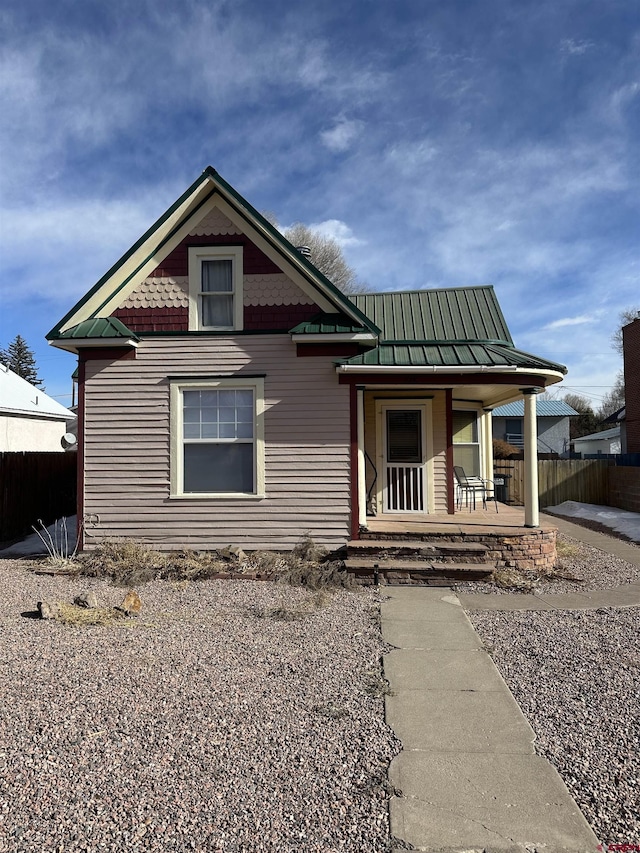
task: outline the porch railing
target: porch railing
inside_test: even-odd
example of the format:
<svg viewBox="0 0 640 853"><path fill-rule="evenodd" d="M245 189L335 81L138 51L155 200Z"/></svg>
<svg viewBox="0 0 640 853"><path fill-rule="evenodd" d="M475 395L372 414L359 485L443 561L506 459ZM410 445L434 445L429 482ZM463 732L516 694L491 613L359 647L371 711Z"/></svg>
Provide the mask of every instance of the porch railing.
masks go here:
<svg viewBox="0 0 640 853"><path fill-rule="evenodd" d="M385 511L392 512L425 512L423 466L400 466L388 465L386 469L386 502Z"/></svg>

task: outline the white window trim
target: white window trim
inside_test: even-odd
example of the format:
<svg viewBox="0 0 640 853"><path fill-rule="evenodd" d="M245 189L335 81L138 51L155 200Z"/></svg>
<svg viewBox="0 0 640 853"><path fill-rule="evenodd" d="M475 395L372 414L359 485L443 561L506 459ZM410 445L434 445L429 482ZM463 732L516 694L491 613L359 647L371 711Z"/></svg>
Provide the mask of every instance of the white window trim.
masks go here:
<svg viewBox="0 0 640 853"><path fill-rule="evenodd" d="M172 381L170 387L170 405L171 409L170 426L171 431L170 454L170 496L174 498L194 500L265 499L264 400L264 378L254 378L230 377L212 380L192 379ZM231 493L184 493L183 421L183 390L212 390L216 389L250 389L254 391L255 418L254 455L254 473L255 493Z"/></svg>
<svg viewBox="0 0 640 853"><path fill-rule="evenodd" d="M476 426L477 438L475 442L453 442L453 447L478 447L479 476L489 478L493 475L487 474L485 443L486 419L483 415L483 411L480 404L476 405L471 404L459 403L454 400L452 406L452 411L469 412L475 413L476 417Z"/></svg>
<svg viewBox="0 0 640 853"><path fill-rule="evenodd" d="M243 246L196 246L189 247L188 254L189 286L189 331L234 331L243 329ZM233 294L233 313L234 319L233 326L225 327L204 326L201 321L201 277L202 262L208 260L232 260Z"/></svg>

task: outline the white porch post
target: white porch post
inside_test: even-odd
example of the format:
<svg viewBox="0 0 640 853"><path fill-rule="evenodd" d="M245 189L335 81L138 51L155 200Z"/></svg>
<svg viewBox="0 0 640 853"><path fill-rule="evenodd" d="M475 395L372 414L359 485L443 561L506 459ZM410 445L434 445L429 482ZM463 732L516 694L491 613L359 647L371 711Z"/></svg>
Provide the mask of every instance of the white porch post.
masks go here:
<svg viewBox="0 0 640 853"><path fill-rule="evenodd" d="M366 482L365 447L365 426L364 403L364 388L358 386L357 391L357 437L358 489L359 526L362 528L367 526L366 501L367 501Z"/></svg>
<svg viewBox="0 0 640 853"><path fill-rule="evenodd" d="M525 527L539 527L538 462L537 439L537 414L536 395L539 389L529 388L523 389L524 401L524 491Z"/></svg>

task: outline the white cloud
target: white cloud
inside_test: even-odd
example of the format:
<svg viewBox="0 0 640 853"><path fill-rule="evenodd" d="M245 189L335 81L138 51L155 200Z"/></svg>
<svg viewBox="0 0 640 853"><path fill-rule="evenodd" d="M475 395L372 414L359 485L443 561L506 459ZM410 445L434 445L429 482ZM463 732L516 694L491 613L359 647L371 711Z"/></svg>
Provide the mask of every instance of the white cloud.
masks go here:
<svg viewBox="0 0 640 853"><path fill-rule="evenodd" d="M349 149L361 133L364 126L363 122L356 120L349 120L342 118L335 125L332 129L321 132L320 137L323 144L333 152L343 152Z"/></svg>
<svg viewBox="0 0 640 853"><path fill-rule="evenodd" d="M582 40L569 38L567 39L563 39L560 44L560 50L562 54L570 56L579 56L584 54L596 46L594 42L589 40Z"/></svg>
<svg viewBox="0 0 640 853"><path fill-rule="evenodd" d="M309 226L312 230L316 231L322 235L333 239L342 247L362 245L364 241L356 237L349 225L342 221L337 219L331 219L320 222L313 223Z"/></svg>
<svg viewBox="0 0 640 853"><path fill-rule="evenodd" d="M574 317L568 317L555 320L545 325L541 331L550 330L571 326L582 325L592 323L598 319L598 314L592 315L582 315Z"/></svg>

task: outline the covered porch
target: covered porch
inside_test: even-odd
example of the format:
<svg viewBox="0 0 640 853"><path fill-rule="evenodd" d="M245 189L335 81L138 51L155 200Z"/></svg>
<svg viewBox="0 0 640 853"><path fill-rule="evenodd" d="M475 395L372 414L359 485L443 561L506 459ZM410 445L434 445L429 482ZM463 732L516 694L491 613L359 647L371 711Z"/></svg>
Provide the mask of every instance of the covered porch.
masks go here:
<svg viewBox="0 0 640 853"><path fill-rule="evenodd" d="M340 382L350 382L352 442L352 539L387 528L398 531L402 524L408 533L418 525L428 525L431 532L440 527L443 533L463 524L468 527L489 526L493 528L537 528L539 524L537 466L536 396L545 386L545 377L519 373L515 376L496 372L490 378L484 373L462 375L459 367L457 375L442 376L390 375L340 376ZM525 416L525 501L522 510L494 503L493 449L491 410L505 399L524 398ZM456 469L485 482L487 493L469 496L460 489ZM487 498L487 508L483 508L483 497Z"/></svg>

